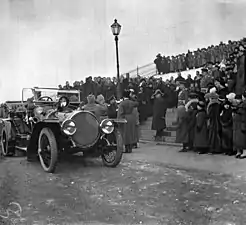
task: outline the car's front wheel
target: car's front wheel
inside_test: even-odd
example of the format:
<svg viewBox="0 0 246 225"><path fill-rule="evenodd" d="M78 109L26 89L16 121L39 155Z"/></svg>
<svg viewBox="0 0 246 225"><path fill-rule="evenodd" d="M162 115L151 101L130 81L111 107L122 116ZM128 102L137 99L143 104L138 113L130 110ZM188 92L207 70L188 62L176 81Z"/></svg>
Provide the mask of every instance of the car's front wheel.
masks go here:
<svg viewBox="0 0 246 225"><path fill-rule="evenodd" d="M102 156L102 160L103 164L104 165L108 167L115 167L120 163L122 158L124 145L123 146L123 141L121 133L117 130L113 133L115 140L115 147L111 149L107 149L107 148L103 150Z"/></svg>
<svg viewBox="0 0 246 225"><path fill-rule="evenodd" d="M0 143L1 141L0 145L1 149L0 153L4 156L13 156L14 154L14 150L15 150L14 146L9 146L9 144L7 136L4 130L1 136L1 140Z"/></svg>
<svg viewBox="0 0 246 225"><path fill-rule="evenodd" d="M38 154L40 161L41 165L45 172L54 173L57 165L58 157L58 149L57 145L56 138L53 132L50 128L43 128L40 133L39 135L38 146Z"/></svg>

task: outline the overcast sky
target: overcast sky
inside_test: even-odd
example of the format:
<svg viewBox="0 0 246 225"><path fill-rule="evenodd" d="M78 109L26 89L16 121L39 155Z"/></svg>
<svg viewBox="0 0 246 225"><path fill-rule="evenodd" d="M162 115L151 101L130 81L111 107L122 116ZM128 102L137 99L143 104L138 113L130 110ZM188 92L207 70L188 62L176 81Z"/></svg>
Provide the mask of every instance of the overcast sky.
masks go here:
<svg viewBox="0 0 246 225"><path fill-rule="evenodd" d="M246 0L223 1L213 0L103 0L0 0L0 100L16 100L20 99L22 88L36 86L55 86L66 81L83 80L87 75L98 76L114 76L116 72L115 59L115 45L110 26L116 17L122 26L119 45L120 49L120 73L126 72L139 66L152 62L157 53L171 54L180 53L192 49L218 43L221 40L236 39L246 35L246 19L245 14Z"/></svg>

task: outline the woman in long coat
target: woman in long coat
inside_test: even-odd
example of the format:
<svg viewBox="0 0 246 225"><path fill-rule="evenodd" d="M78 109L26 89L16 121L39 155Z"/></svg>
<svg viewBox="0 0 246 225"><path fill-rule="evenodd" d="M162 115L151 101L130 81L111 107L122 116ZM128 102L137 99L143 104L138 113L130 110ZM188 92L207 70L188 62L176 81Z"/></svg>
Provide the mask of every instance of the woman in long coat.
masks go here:
<svg viewBox="0 0 246 225"><path fill-rule="evenodd" d="M221 147L220 130L220 122L219 124L220 116L220 105L218 99L219 97L217 93L209 93L205 95L205 98L209 98L209 103L207 107L208 125L208 139L210 151L210 153L216 154L221 153Z"/></svg>
<svg viewBox="0 0 246 225"><path fill-rule="evenodd" d="M233 126L232 109L231 104L229 101L225 101L222 106L222 109L220 115L221 133L221 147L223 151L226 155L233 155Z"/></svg>
<svg viewBox="0 0 246 225"><path fill-rule="evenodd" d="M208 144L208 138L207 121L207 117L205 107L205 103L203 102L198 102L197 107L198 111L196 115L196 122L194 136L194 140L193 145L196 150L198 153L202 154L207 152Z"/></svg>
<svg viewBox="0 0 246 225"><path fill-rule="evenodd" d="M119 129L122 135L124 146L125 144L125 151L126 153L130 153L132 152L132 148L135 143L135 138L136 130L135 132L136 126L136 116L134 113L134 108L138 106L138 102L137 102L130 100L130 91L126 90L124 91L123 92L123 100L119 105L117 116L117 118L122 119L126 119L127 121L128 122L124 124L120 124Z"/></svg>
<svg viewBox="0 0 246 225"><path fill-rule="evenodd" d="M166 128L166 123L165 118L167 107L167 101L162 92L158 89L153 95L152 98L154 103L153 104L153 111L152 126L152 130L156 130L156 138L160 138L162 135L163 130Z"/></svg>

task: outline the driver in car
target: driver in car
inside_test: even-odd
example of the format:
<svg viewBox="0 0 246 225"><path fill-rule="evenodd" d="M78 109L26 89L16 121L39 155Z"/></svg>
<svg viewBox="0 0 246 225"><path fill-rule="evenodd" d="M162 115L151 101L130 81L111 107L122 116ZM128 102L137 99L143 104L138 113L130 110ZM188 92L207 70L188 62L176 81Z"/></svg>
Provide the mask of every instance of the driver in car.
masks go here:
<svg viewBox="0 0 246 225"><path fill-rule="evenodd" d="M84 106L81 108L84 110L86 110L94 113L98 120L99 121L100 121L100 117L106 113L107 113L107 106L105 105L97 104L96 101L95 96L92 94L91 94L87 96L87 99L88 103Z"/></svg>

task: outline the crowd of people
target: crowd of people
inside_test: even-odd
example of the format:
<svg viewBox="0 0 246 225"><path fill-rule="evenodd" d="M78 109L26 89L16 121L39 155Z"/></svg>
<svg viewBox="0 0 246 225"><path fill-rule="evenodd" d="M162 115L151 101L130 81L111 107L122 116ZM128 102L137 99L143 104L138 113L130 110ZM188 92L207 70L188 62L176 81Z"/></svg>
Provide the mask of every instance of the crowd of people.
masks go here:
<svg viewBox="0 0 246 225"><path fill-rule="evenodd" d="M113 117L126 118L128 122L124 129L123 136L124 142L126 146L126 152L131 152L139 140L139 125L149 117L153 116L152 125L152 129L156 131L156 139L162 136L166 128L166 122L165 117L167 108L177 108L177 142L182 143L183 147L182 152L193 150L199 153L222 153L230 155L236 155L237 158L244 158L243 151L246 147L246 91L245 93L246 81L245 75L246 67L246 53L245 55L246 39L235 42L229 42L229 45L223 45L226 49L219 60L205 61L201 64L205 64L201 71L197 71L193 79L190 74L186 79L178 72L176 78L172 77L164 81L162 77L158 78L153 77L147 78L135 77L137 78L121 77L120 85L122 101L119 105L118 111L115 97L116 95L116 79L96 77L92 81L92 77L88 77L85 83L81 82L75 82L72 88L67 81L65 87L59 86L60 88L71 89L80 89L81 99L89 105L88 96L93 95L93 104L102 104L107 103L107 113Z"/></svg>
<svg viewBox="0 0 246 225"><path fill-rule="evenodd" d="M159 74L164 74L181 71L184 71L188 69L200 68L205 66L207 62L211 62L214 64L219 63L223 60L227 58L231 57L230 55L240 42L246 40L246 38L242 39L244 40L237 41L233 41L229 40L227 44L222 42L221 41L219 45L212 45L206 48L197 49L196 51L190 51L189 49L187 53L183 53L175 56L163 56L159 53L154 61L154 64L155 62L158 73Z"/></svg>

